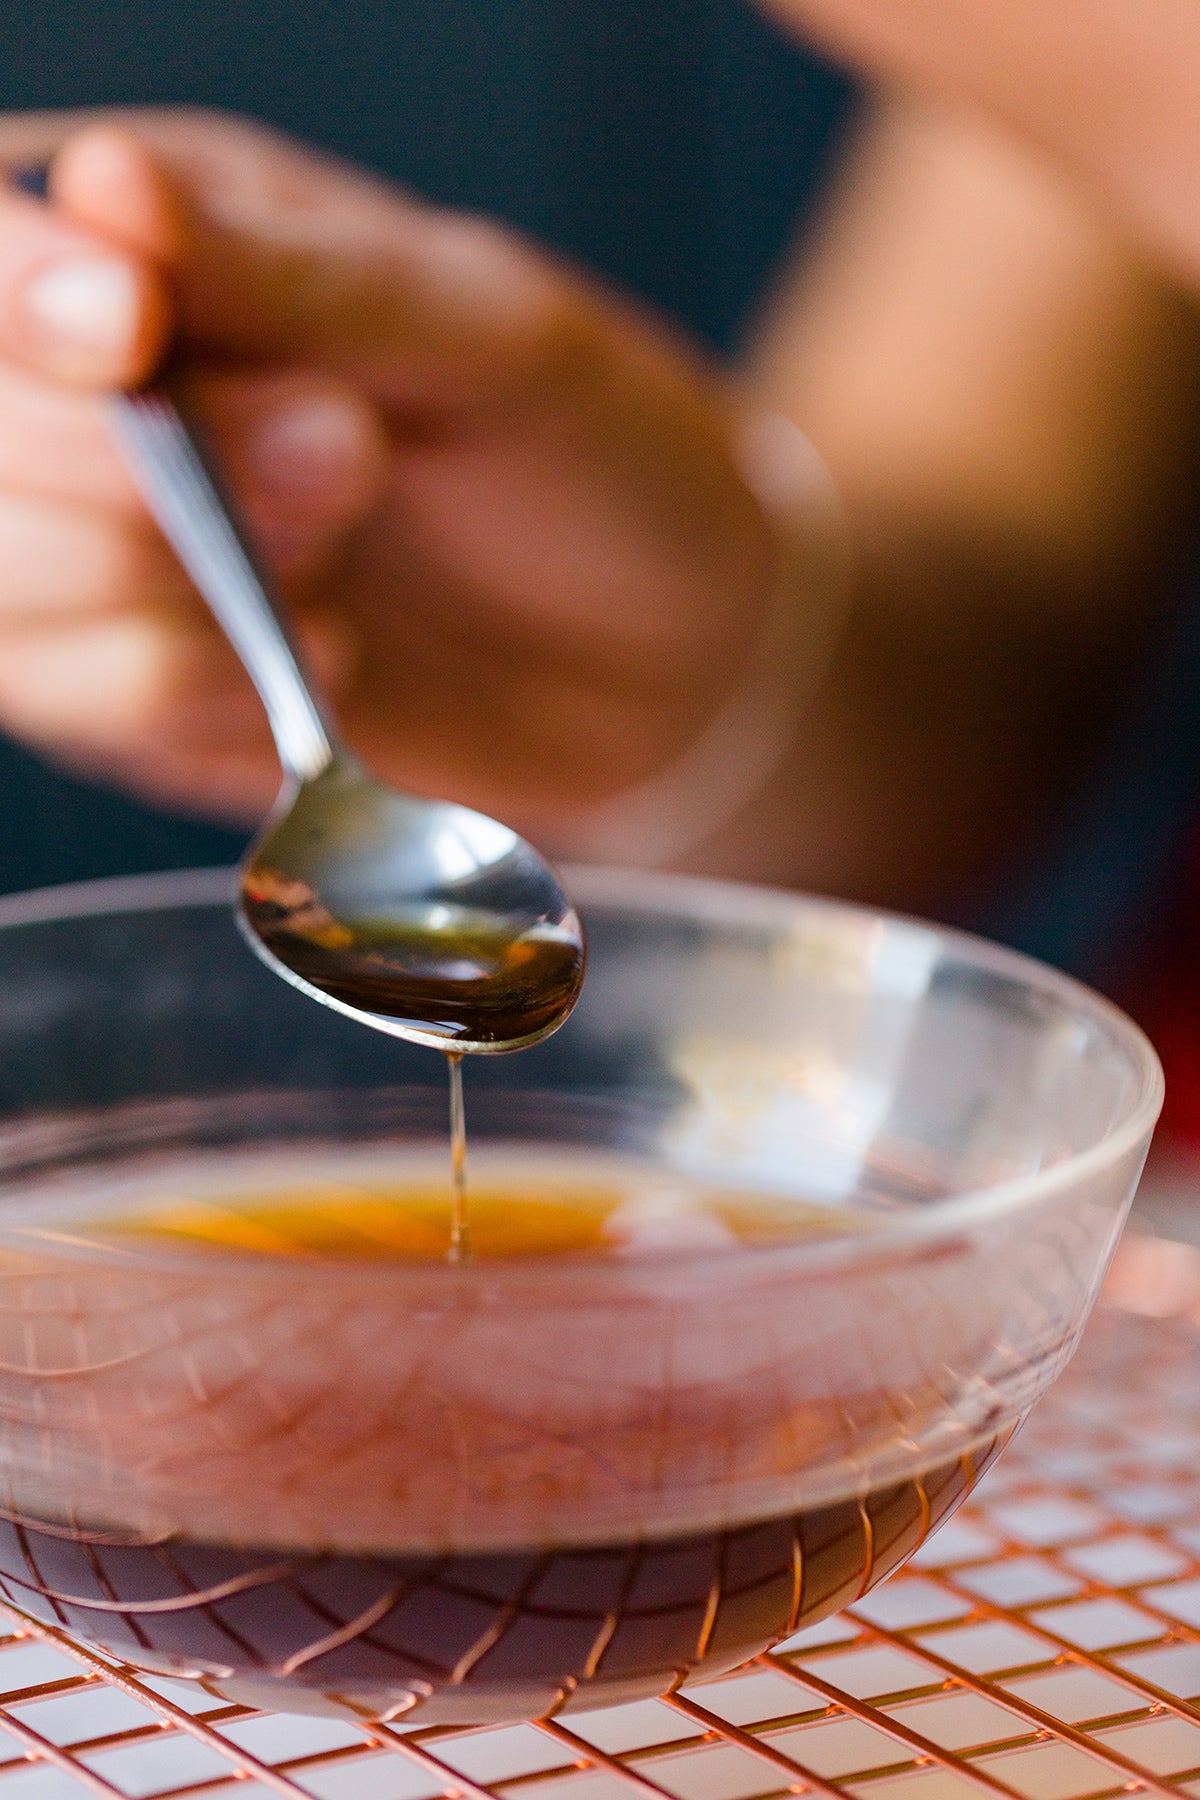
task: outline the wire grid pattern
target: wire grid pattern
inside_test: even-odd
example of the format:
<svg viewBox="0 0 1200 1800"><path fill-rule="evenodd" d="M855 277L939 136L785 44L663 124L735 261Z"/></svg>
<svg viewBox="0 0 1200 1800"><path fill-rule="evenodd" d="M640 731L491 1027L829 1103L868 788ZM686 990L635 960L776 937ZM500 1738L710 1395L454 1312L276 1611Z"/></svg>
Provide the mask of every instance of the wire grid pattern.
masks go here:
<svg viewBox="0 0 1200 1800"><path fill-rule="evenodd" d="M0 1800L74 1800L87 1793L132 1800L182 1800L182 1796L289 1796L293 1800L664 1800L755 1800L800 1793L822 1800L961 1800L981 1794L1013 1800L1100 1800L1107 1795L1200 1796L1200 1249L1145 1235L1128 1240L1077 1362L968 1505L893 1579L838 1618L806 1631L733 1675L662 1698L560 1720L476 1730L355 1725L332 1719L269 1715L223 1701L197 1685L147 1676L75 1644L64 1634L5 1607L0 1615Z"/></svg>

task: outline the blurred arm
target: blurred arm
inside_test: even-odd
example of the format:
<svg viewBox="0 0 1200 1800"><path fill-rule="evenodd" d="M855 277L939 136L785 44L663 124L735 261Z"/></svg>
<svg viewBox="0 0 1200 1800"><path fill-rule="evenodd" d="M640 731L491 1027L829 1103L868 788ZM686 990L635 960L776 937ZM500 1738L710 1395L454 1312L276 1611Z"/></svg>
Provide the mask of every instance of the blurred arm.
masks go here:
<svg viewBox="0 0 1200 1800"><path fill-rule="evenodd" d="M808 433L830 465L845 502L859 561L852 611L833 673L805 719L789 764L719 849L726 866L914 908L954 908L1070 801L1128 703L1148 637L1160 628L1168 569L1192 509L1200 338L1194 309L1061 177L996 131L970 120L896 106L868 126L816 253L794 268L762 325L753 362L758 386Z"/></svg>

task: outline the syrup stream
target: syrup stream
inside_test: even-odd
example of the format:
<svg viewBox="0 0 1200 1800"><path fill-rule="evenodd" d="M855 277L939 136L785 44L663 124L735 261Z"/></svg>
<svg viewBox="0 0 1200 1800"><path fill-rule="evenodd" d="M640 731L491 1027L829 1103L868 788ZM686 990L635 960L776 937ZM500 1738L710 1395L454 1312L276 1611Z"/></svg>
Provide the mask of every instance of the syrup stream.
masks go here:
<svg viewBox="0 0 1200 1800"><path fill-rule="evenodd" d="M450 1261L456 1263L468 1260L471 1255L466 1184L466 1135L463 1093L462 1053L446 1052L449 1077L449 1114L451 1170L451 1231L448 1255Z"/></svg>

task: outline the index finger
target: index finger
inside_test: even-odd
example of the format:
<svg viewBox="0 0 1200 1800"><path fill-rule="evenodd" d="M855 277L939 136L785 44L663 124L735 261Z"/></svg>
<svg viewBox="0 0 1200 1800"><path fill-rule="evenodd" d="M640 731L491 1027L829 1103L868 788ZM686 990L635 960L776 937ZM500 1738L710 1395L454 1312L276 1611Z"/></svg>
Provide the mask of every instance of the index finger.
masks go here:
<svg viewBox="0 0 1200 1800"><path fill-rule="evenodd" d="M239 362L285 362L326 368L398 403L443 405L512 389L583 312L569 276L489 222L427 206L382 182L251 123L185 111L112 116L70 138L55 161L53 192L73 221L148 252L172 281L183 345L204 359Z"/></svg>
<svg viewBox="0 0 1200 1800"><path fill-rule="evenodd" d="M0 170L9 174L32 165L46 165L70 135L107 114L100 108L0 113Z"/></svg>
<svg viewBox="0 0 1200 1800"><path fill-rule="evenodd" d="M170 307L162 277L149 260L62 216L57 209L15 188L11 179L0 188L0 357L73 386L100 389L129 385L144 379L158 359L169 327Z"/></svg>

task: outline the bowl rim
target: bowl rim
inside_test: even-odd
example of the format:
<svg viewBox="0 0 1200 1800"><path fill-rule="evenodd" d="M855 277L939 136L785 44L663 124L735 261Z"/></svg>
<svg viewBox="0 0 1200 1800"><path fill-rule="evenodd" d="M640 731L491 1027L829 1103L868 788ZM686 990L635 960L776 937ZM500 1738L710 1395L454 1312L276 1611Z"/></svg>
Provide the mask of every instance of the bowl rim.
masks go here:
<svg viewBox="0 0 1200 1800"><path fill-rule="evenodd" d="M981 971L1003 976L1064 1002L1117 1043L1140 1080L1125 1116L1094 1143L1045 1170L962 1191L905 1211L867 1234L840 1234L817 1242L744 1246L740 1253L756 1259L801 1259L806 1265L891 1254L1036 1205L1113 1167L1151 1136L1162 1106L1165 1086L1160 1060L1148 1036L1125 1012L1088 985L1027 954L992 942L980 935L896 911L780 887L672 873L565 864L562 871L568 890L586 912L588 904L632 908L649 914L683 914L697 920L778 926L804 916L851 919L917 931ZM0 896L0 931L76 918L233 903L238 875L237 867L206 867L94 879ZM730 1259L729 1250L697 1249L685 1252L672 1267ZM214 1251L212 1263L247 1265L247 1256Z"/></svg>

